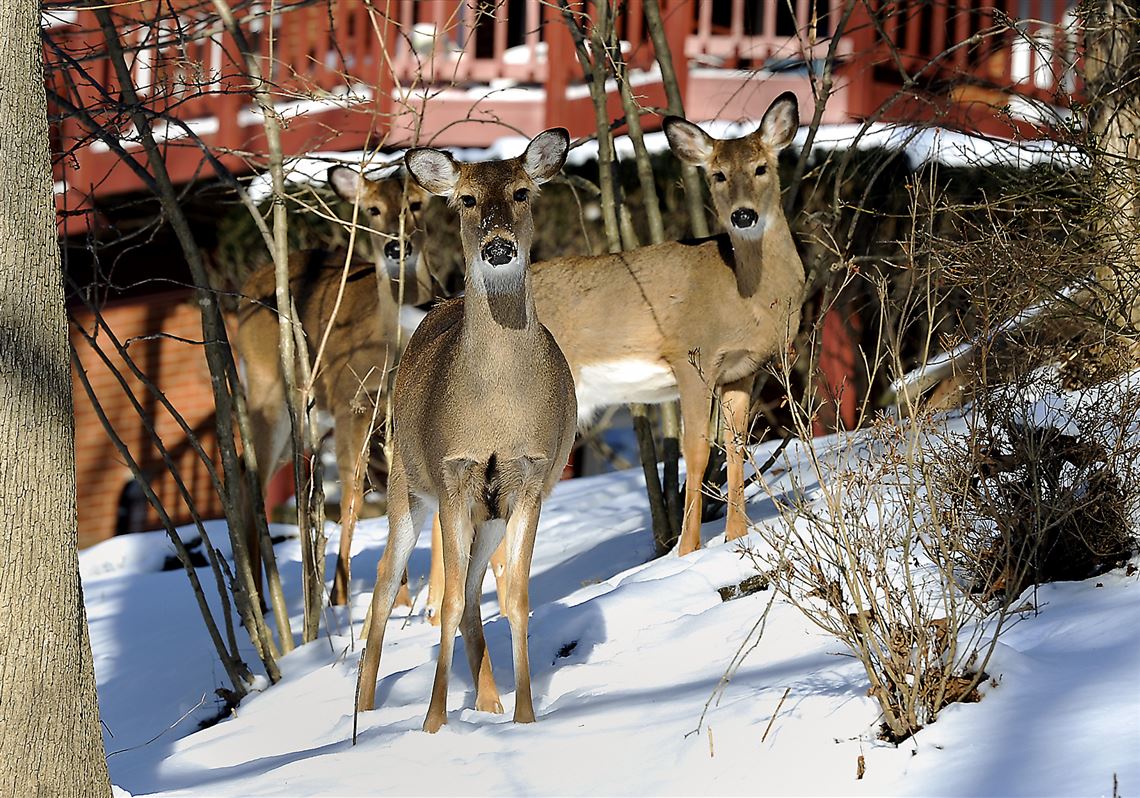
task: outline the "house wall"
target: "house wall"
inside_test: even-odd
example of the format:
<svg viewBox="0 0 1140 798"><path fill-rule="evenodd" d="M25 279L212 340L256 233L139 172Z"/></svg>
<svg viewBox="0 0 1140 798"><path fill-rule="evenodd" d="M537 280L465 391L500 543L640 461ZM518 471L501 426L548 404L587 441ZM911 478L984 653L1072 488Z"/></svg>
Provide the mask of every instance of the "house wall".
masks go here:
<svg viewBox="0 0 1140 798"><path fill-rule="evenodd" d="M104 328L97 329L94 313L84 308L71 308L71 340L107 419L123 440L176 524L191 523L192 517L173 476L166 470L161 454L139 420L139 415L127 394L133 395L163 442L203 518L220 517L221 507L207 470L174 417L130 371ZM203 350L200 315L189 291L175 291L107 303L101 310L104 321L141 371L159 386L220 471L211 386ZM75 409L79 544L83 548L122 532L160 528L160 519L138 489L130 490L131 471L115 449L84 390L73 373ZM81 331L93 334L114 368L103 362ZM126 391L115 376L115 369L125 377Z"/></svg>

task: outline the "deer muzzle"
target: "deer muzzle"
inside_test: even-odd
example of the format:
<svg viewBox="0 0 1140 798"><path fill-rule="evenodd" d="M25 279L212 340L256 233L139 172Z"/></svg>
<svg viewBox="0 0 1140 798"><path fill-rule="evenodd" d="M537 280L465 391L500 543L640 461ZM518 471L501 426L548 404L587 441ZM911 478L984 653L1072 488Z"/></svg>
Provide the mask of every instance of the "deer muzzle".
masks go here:
<svg viewBox="0 0 1140 798"><path fill-rule="evenodd" d="M515 242L511 241L500 236L497 236L483 245L481 252L484 261L495 267L506 265L516 260L518 251Z"/></svg>
<svg viewBox="0 0 1140 798"><path fill-rule="evenodd" d="M755 225L759 217L756 211L751 208L745 207L741 207L734 210L730 217L733 226L739 229L746 229Z"/></svg>
<svg viewBox="0 0 1140 798"><path fill-rule="evenodd" d="M384 246L384 253L387 258L392 261L399 262L401 255L401 246L399 241L388 241ZM412 247L410 242L404 242L404 257L410 260L412 253Z"/></svg>

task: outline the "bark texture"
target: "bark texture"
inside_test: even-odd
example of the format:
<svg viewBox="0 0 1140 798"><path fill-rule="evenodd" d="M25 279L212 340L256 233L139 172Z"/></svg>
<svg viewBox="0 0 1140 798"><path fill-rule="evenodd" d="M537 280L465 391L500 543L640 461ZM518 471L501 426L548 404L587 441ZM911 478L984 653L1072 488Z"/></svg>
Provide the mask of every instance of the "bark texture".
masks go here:
<svg viewBox="0 0 1140 798"><path fill-rule="evenodd" d="M31 0L0 0L0 30L5 31L5 47L0 48L0 241L0 775L0 796L88 796L111 795L100 727L93 664L78 572L72 392L62 279L56 236L39 31L39 5Z"/></svg>
<svg viewBox="0 0 1140 798"><path fill-rule="evenodd" d="M1085 76L1094 145L1092 149L1093 171L1102 211L1098 226L1106 257L1098 272L1107 317L1134 338L1140 333L1140 200L1136 197L1140 183L1140 3L1120 0L1104 0L1086 10L1085 31L1086 45Z"/></svg>

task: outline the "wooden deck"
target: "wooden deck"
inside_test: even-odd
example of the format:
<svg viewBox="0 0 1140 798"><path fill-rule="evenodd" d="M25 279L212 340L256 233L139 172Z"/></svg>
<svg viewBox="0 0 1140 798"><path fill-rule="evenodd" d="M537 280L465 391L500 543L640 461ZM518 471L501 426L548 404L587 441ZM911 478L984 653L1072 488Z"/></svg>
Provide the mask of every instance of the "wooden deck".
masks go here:
<svg viewBox="0 0 1140 798"><path fill-rule="evenodd" d="M266 34L266 7L255 3L234 6L248 37L263 53L284 129L286 154L432 143L441 146L485 146L506 133L528 134L560 124L577 136L593 131L593 113L567 24L554 4L532 0L439 0L434 2L341 0L331 3L304 0L279 3L272 41ZM831 37L845 4L840 0L794 0L794 15L786 0L661 0L667 35L690 119L757 118L779 92L795 91L806 109L813 105L810 74L830 52L840 63L835 92L822 117L825 123L865 119L941 119L998 133L1012 130L994 114L1013 97L1052 108L1071 89L1074 45L1062 24L1070 4L1061 0L940 0L872 0L873 14L858 5L838 42ZM260 115L252 105L236 48L202 0L146 1L116 8L119 31L130 52L132 75L144 99L172 121L157 123L171 176L179 185L206 175L200 143L238 175L259 168L264 147ZM48 85L75 106L95 110L95 121L120 130L126 152L143 162L124 112L109 110L99 86L118 91L92 11L62 11L46 15ZM77 231L87 224L83 211L99 199L143 188L140 180L105 143L91 141L83 123L54 104L57 198L66 230ZM621 48L640 104L650 110L664 107L664 93L643 19L642 0L629 0L619 21ZM1005 15L1027 17L1012 31L985 33ZM610 90L612 118L621 116L616 90ZM659 119L650 115L644 126L653 130Z"/></svg>

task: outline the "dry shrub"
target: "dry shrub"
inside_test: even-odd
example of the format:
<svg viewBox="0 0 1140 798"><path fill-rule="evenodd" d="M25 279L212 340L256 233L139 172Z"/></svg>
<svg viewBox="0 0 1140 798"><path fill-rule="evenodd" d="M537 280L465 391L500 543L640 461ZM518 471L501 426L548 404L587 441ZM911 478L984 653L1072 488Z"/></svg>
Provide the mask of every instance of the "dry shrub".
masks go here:
<svg viewBox="0 0 1140 798"><path fill-rule="evenodd" d="M973 410L968 449L950 471L969 486L962 511L968 546L959 564L969 576L972 589L987 597L1012 601L1031 585L1055 581L1085 579L1120 565L1137 550L1137 538L1130 512L1135 500L1137 445L1133 435L1140 403L1137 394L1116 383L1094 392L1087 400L1081 394L1051 395L1032 403L1025 400L1023 391L1006 388L983 396Z"/></svg>
<svg viewBox="0 0 1140 798"><path fill-rule="evenodd" d="M1008 616L1006 606L995 607L960 584L958 566L968 546L968 529L956 511L969 486L943 465L959 433L925 416L900 419L879 415L871 425L831 448L803 442L786 460L792 488L775 498L785 524L760 528L766 544L748 553L776 590L820 628L839 639L862 664L869 681L868 694L876 700L883 714L882 738L900 742L933 721L949 702L978 700L977 686L986 678L985 665Z"/></svg>
<svg viewBox="0 0 1140 798"><path fill-rule="evenodd" d="M983 392L966 410L951 414L918 410L905 417L881 413L860 431L821 443L809 435L818 406L810 402L788 403L800 441L785 454L786 485L773 498L785 523L759 528L766 543L749 554L776 590L820 628L839 639L864 666L871 695L882 710L884 740L901 741L933 721L950 702L979 700L988 660L1024 589L1042 581L1085 578L1117 565L1137 550L1134 521L1140 434L1140 379L1134 374L1080 393L1064 393L1058 368L1036 368L1017 382Z"/></svg>

